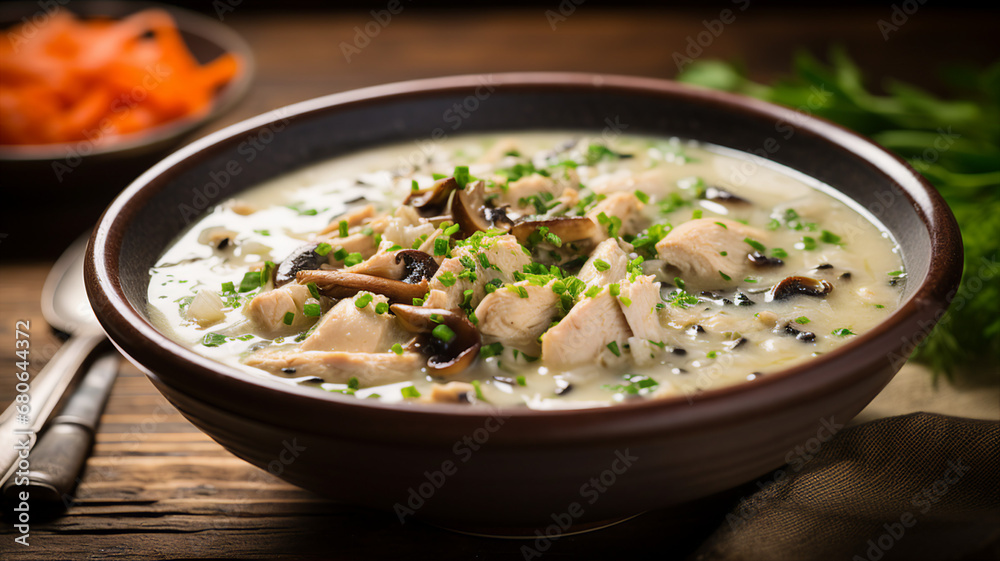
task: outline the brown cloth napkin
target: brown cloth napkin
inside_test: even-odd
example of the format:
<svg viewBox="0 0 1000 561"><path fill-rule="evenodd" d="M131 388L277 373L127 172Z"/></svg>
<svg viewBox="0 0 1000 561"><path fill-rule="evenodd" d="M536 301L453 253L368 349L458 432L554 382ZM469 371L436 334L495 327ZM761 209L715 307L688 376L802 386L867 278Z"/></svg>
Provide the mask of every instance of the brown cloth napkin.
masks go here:
<svg viewBox="0 0 1000 561"><path fill-rule="evenodd" d="M825 560L878 561L942 561L963 559L988 549L987 558L997 550L988 548L1000 537L1000 422L967 419L924 413L916 413L874 421L842 430L805 463L783 467L784 477L765 477L726 517L726 521L689 559L696 561L792 561Z"/></svg>

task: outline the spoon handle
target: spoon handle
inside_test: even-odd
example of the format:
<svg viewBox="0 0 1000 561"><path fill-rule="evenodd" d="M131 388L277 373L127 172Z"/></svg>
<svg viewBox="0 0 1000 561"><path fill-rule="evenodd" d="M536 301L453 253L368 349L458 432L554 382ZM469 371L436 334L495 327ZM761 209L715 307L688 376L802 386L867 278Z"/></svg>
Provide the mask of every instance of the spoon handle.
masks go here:
<svg viewBox="0 0 1000 561"><path fill-rule="evenodd" d="M11 478L2 489L3 497L11 504L15 504L22 493L45 510L53 514L60 511L72 501L70 494L89 455L100 416L105 406L118 372L121 357L116 353L110 353L96 359L66 401L65 405L51 421L31 451L30 458L30 469L25 478Z"/></svg>
<svg viewBox="0 0 1000 561"><path fill-rule="evenodd" d="M38 434L58 405L62 402L68 388L76 378L82 367L98 346L107 341L103 331L96 329L84 329L70 338L34 378L30 380L29 402L25 404L14 401L0 416L0 484L4 483L16 470L21 457L33 446ZM26 415L19 414L18 407L22 405L27 405L29 410Z"/></svg>

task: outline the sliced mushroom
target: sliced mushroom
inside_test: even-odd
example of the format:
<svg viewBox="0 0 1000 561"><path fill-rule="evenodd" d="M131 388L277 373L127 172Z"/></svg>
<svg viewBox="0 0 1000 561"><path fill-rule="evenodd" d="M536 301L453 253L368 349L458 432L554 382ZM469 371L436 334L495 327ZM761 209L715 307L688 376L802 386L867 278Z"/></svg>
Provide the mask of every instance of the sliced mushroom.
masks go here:
<svg viewBox="0 0 1000 561"><path fill-rule="evenodd" d="M752 264L758 268L783 266L784 262L780 258L774 257L769 257L756 250L746 256Z"/></svg>
<svg viewBox="0 0 1000 561"><path fill-rule="evenodd" d="M781 300L794 295L804 295L818 297L824 296L833 290L833 285L827 281L808 277L792 276L784 279L772 288L766 295L765 301L770 302L774 300Z"/></svg>
<svg viewBox="0 0 1000 561"><path fill-rule="evenodd" d="M319 244L317 243L311 243L299 247L277 265L275 276L274 286L279 287L295 280L297 275L300 271L313 270L319 269L321 265L329 262L328 256L319 254L315 251Z"/></svg>
<svg viewBox="0 0 1000 561"><path fill-rule="evenodd" d="M459 186L454 177L449 177L437 181L428 189L411 193L404 202L404 205L408 205L416 209L419 215L425 218L428 218L443 214L447 207L448 202L451 195Z"/></svg>
<svg viewBox="0 0 1000 561"><path fill-rule="evenodd" d="M202 244L211 246L215 249L223 250L233 243L239 233L220 226L207 228L200 233L198 237L198 242Z"/></svg>
<svg viewBox="0 0 1000 561"><path fill-rule="evenodd" d="M461 228L462 237L467 237L478 231L486 231L494 228L505 232L514 227L514 222L506 215L506 207L495 207L485 199L485 182L478 181L466 188L458 191L452 200L451 211L455 221Z"/></svg>
<svg viewBox="0 0 1000 561"><path fill-rule="evenodd" d="M432 375L441 376L449 376L459 373L473 364L479 355L481 344L481 337L479 332L464 316L445 309L398 304L394 304L390 308L403 328L418 335L409 345L409 350L418 351L428 357L427 366ZM451 334L451 340L445 340L432 333L440 326L446 326Z"/></svg>
<svg viewBox="0 0 1000 561"><path fill-rule="evenodd" d="M592 239L599 233L597 224L592 220L586 217L554 217L543 220L520 221L510 231L522 245L527 245L529 236L542 227L548 228L549 233L555 234L564 242L571 242Z"/></svg>
<svg viewBox="0 0 1000 561"><path fill-rule="evenodd" d="M340 272L375 276L387 279L396 280L411 284L416 284L423 280L431 278L437 270L438 265L432 256L424 252L416 250L399 250L395 251L380 253L356 265L344 269Z"/></svg>
<svg viewBox="0 0 1000 561"><path fill-rule="evenodd" d="M724 204L749 204L749 201L724 189L713 186L708 186L705 191L702 198Z"/></svg>
<svg viewBox="0 0 1000 561"><path fill-rule="evenodd" d="M320 293L333 298L343 298L352 296L362 291L370 292L386 296L392 302L412 302L414 298L422 298L428 291L428 283L426 279L416 283L410 283L371 275L329 270L305 270L297 272L297 281L301 284L315 283Z"/></svg>
<svg viewBox="0 0 1000 561"><path fill-rule="evenodd" d="M809 331L801 330L795 327L791 323L787 323L784 328L785 334L794 335L797 340L804 342L814 342L816 339L816 333Z"/></svg>

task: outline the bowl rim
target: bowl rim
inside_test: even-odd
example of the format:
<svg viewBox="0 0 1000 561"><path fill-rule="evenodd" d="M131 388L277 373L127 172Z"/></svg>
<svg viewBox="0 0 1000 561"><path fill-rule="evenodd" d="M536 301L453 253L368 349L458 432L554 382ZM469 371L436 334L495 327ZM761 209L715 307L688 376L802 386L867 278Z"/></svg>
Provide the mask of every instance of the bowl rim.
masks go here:
<svg viewBox="0 0 1000 561"><path fill-rule="evenodd" d="M578 421L591 428L614 420L640 427L642 418L658 412L671 416L670 426L677 429L719 424L726 418L746 418L758 409L800 403L863 381L866 368L839 368L864 355L868 363L884 359L900 338L907 342L920 320L939 317L953 296L962 272L962 246L957 221L937 191L907 163L865 137L824 119L741 95L689 86L665 79L622 75L557 72L490 73L490 84L520 92L603 88L636 95L657 96L678 102L709 104L730 111L743 111L794 127L796 131L824 138L835 148L846 151L891 180L920 218L930 238L928 275L901 306L876 327L830 352L753 381L704 390L690 398L682 395L622 403L600 408L537 410L521 407L496 408L446 404L385 403L377 400L364 400L256 377L198 354L161 333L130 305L117 275L124 228L155 188L165 188L174 167L182 166L187 159L279 119L307 119L313 114L370 104L387 103L425 95L468 92L478 86L485 75L463 75L405 81L347 91L296 103L246 120L213 133L173 153L140 176L119 195L106 210L90 240L86 263L88 296L102 324L120 350L138 364L155 359L154 378L184 394L188 391L160 372L182 369L185 373L266 401L277 401L276 391L300 410L318 408L356 415L379 415L403 423L418 423L445 415L466 427L477 426L500 413L507 419L552 419L565 428ZM541 431L525 441L553 441L553 432Z"/></svg>
<svg viewBox="0 0 1000 561"><path fill-rule="evenodd" d="M87 158L121 155L128 152L150 149L192 132L229 111L248 93L256 71L256 62L250 45L231 28L202 14L190 10L156 2L128 2L116 0L104 0L82 1L78 0L71 5L79 10L70 10L75 16L85 19L98 17L103 10L112 10L116 12L112 17L117 19L147 9L159 9L171 14L180 32L195 35L220 47L226 52L236 55L240 60L240 68L235 78L218 90L208 111L200 115L180 117L140 131L111 137L107 142L95 144L86 139L48 144L0 144L0 162L40 162L65 159L80 143L91 144L91 151L80 157ZM22 7L33 7L36 11L43 10L36 2L15 2L0 7L0 18L16 13L23 13Z"/></svg>

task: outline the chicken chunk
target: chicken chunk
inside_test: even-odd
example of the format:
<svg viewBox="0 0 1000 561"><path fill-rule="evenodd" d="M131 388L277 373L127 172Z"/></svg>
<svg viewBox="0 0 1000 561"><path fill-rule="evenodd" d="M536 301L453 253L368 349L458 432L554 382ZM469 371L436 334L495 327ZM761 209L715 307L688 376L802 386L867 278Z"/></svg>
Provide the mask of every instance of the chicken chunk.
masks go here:
<svg viewBox="0 0 1000 561"><path fill-rule="evenodd" d="M467 403L469 400L469 395L475 393L475 387L468 383L455 381L451 381L444 384L436 383L433 385L429 394L424 400L429 402L440 403Z"/></svg>
<svg viewBox="0 0 1000 561"><path fill-rule="evenodd" d="M316 376L327 382L345 384L352 378L357 378L360 388L393 383L409 380L427 361L420 353L408 352L398 355L392 352L382 353L349 352L337 351L317 351L293 351L259 352L250 356L243 361L246 365L266 370L279 375Z"/></svg>
<svg viewBox="0 0 1000 561"><path fill-rule="evenodd" d="M674 228L656 246L659 258L679 270L681 278L687 283L701 288L728 287L736 285L751 271L752 264L747 256L754 249L744 241L748 239L765 242L767 238L767 232L727 219L702 218L689 221Z"/></svg>
<svg viewBox="0 0 1000 561"><path fill-rule="evenodd" d="M503 204L508 204L520 211L529 210L534 213L534 207L530 204L522 206L520 200L543 193L550 195L554 198L560 196L565 188L564 184L555 181L551 178L537 174L533 174L509 183L507 190L500 193L499 202Z"/></svg>
<svg viewBox="0 0 1000 561"><path fill-rule="evenodd" d="M376 214L375 207L369 204L362 207L352 209L339 216L335 217L324 229L319 232L320 235L328 234L332 232L339 232L340 222L345 222L350 229L359 226L365 221L374 218Z"/></svg>
<svg viewBox="0 0 1000 561"><path fill-rule="evenodd" d="M654 276L638 276L632 281L624 281L620 283L620 294L618 300L620 307L633 334L637 337L656 342L662 342L663 331L655 305L661 302L660 293L661 282L653 282Z"/></svg>
<svg viewBox="0 0 1000 561"><path fill-rule="evenodd" d="M345 298L341 300L323 316L313 332L303 342L300 348L304 351L316 351L375 352L385 352L395 343L403 343L408 335L399 327L391 314L377 314L374 309L378 303L389 303L385 296L363 292L352 298ZM364 293L373 296L372 301L362 309L355 306L355 300Z"/></svg>
<svg viewBox="0 0 1000 561"><path fill-rule="evenodd" d="M607 239L596 247L582 267L577 277L589 286L604 286L610 283L616 282L625 277L627 271L628 257L615 239ZM598 265L598 261L609 266Z"/></svg>
<svg viewBox="0 0 1000 561"><path fill-rule="evenodd" d="M453 257L444 260L429 284L432 293L436 290L444 293L444 298L437 297L435 306L458 312L465 299L465 291L471 289L473 293L469 305L475 309L485 296L484 284L493 279L499 279L506 284L513 282L513 273L522 271L524 266L532 262L514 236L508 235L483 238L480 247L458 246L452 252ZM475 281L459 277L466 269L466 264L471 262L474 266ZM483 258L491 267L484 267ZM442 282L442 278L450 279Z"/></svg>
<svg viewBox="0 0 1000 561"><path fill-rule="evenodd" d="M605 364L607 360L607 345L614 342L618 345L619 353L632 333L615 297L606 290L594 298L587 298L576 304L564 318L542 336L542 357L548 366L554 368L568 368L583 364Z"/></svg>
<svg viewBox="0 0 1000 561"><path fill-rule="evenodd" d="M258 330L269 335L293 331L300 331L307 326L315 322L315 318L306 316L303 312L303 305L310 296L310 292L306 286L293 283L289 283L279 288L259 293L244 308L244 314L252 320ZM293 321L287 325L284 320L288 313L293 313Z"/></svg>
<svg viewBox="0 0 1000 561"><path fill-rule="evenodd" d="M479 330L488 341L498 341L504 345L513 347L537 356L538 346L538 337L548 328L555 316L559 297L552 289L552 283L544 286L532 285L525 280L512 285L517 292L504 288L485 296L475 310Z"/></svg>
<svg viewBox="0 0 1000 561"><path fill-rule="evenodd" d="M644 220L642 213L643 204L632 192L616 192L610 194L604 199L599 202L585 215L599 225L600 239L607 239L609 235L609 225L600 223L600 217L603 213L607 218L616 217L621 220L621 226L616 235L634 235L643 229Z"/></svg>

